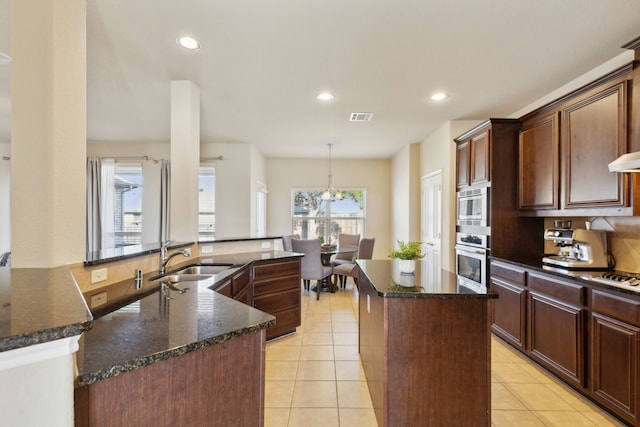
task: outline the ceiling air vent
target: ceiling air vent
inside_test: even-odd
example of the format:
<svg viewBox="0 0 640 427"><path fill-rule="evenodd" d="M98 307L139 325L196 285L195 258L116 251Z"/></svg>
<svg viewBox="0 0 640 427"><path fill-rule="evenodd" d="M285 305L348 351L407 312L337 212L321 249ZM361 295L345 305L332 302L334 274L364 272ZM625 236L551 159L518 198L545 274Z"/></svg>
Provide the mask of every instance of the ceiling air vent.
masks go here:
<svg viewBox="0 0 640 427"><path fill-rule="evenodd" d="M0 64L10 64L11 62L11 57L1 52L0 53Z"/></svg>
<svg viewBox="0 0 640 427"><path fill-rule="evenodd" d="M350 121L358 121L356 122L365 121L369 121L372 119L373 113L365 112L359 112L357 113L351 113L349 120Z"/></svg>

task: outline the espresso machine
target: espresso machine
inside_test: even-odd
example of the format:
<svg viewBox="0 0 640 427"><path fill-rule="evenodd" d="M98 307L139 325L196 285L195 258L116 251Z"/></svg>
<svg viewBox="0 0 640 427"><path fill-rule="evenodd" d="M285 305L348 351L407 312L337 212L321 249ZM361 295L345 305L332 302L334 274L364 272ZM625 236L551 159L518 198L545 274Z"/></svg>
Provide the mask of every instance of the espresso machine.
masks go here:
<svg viewBox="0 0 640 427"><path fill-rule="evenodd" d="M543 264L557 268L564 269L573 269L592 270L609 268L606 238L605 231L586 229L554 228L545 229L544 239L554 242L559 251L557 254L547 254L542 259Z"/></svg>

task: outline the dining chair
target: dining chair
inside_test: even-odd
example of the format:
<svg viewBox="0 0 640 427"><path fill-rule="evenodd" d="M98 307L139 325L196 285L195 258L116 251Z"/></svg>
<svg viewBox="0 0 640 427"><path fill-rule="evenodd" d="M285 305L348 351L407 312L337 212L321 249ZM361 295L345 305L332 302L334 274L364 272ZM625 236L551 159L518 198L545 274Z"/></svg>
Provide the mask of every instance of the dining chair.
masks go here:
<svg viewBox="0 0 640 427"><path fill-rule="evenodd" d="M335 266L333 270L335 283L339 283L339 287L345 288L347 277L352 277L357 288L359 289L358 279L359 273L359 266L354 262L352 263L347 263ZM375 237L370 238L364 238L360 241L357 259L372 259L375 242Z"/></svg>
<svg viewBox="0 0 640 427"><path fill-rule="evenodd" d="M283 235L282 238L282 242L283 250L286 251L292 251L292 247L291 242L292 239L300 239L300 234L293 234L289 235Z"/></svg>
<svg viewBox="0 0 640 427"><path fill-rule="evenodd" d="M304 284L305 290L310 290L310 280L317 280L316 292L318 301L319 299L322 286L321 284L322 280L328 277L330 281L333 270L332 266L323 266L321 259L321 242L317 239L304 240L296 239L291 239L292 249L296 253L305 253L301 260L301 277Z"/></svg>
<svg viewBox="0 0 640 427"><path fill-rule="evenodd" d="M344 247L349 246L358 247L360 240L360 234L354 234L340 233L338 236L338 247ZM348 263L352 263L356 260L357 251L352 252L340 252L336 254L335 258L331 261L331 265L336 266L342 264Z"/></svg>

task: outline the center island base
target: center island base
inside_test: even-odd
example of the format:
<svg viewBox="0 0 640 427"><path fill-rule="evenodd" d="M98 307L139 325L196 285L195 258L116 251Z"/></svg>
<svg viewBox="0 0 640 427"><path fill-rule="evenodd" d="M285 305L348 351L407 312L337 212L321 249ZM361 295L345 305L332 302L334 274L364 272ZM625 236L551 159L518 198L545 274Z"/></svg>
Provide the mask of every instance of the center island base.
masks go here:
<svg viewBox="0 0 640 427"><path fill-rule="evenodd" d="M359 306L359 349L374 409L379 426L490 426L491 393L489 312L491 300L497 296L491 293L477 293L457 285L455 275L443 270L438 274L423 278L418 265L415 274L416 287L400 289L393 279L395 275L393 261L359 261L361 267Z"/></svg>

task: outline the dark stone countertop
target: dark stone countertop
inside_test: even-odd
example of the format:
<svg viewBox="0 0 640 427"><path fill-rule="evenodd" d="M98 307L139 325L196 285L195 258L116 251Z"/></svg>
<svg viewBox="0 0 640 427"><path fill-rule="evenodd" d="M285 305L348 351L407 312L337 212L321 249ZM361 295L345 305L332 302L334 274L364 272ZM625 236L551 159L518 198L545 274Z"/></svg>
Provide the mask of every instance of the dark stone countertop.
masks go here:
<svg viewBox="0 0 640 427"><path fill-rule="evenodd" d="M593 288L599 288L618 292L625 295L640 298L640 290L636 290L594 281L593 278L598 277L605 271L614 271L613 269L603 270L568 270L557 268L543 266L540 258L532 259L507 259L495 257L490 257L490 259L522 267L534 271L557 277L564 280L569 280L588 285Z"/></svg>
<svg viewBox="0 0 640 427"><path fill-rule="evenodd" d="M224 342L230 339L267 328L275 324L275 317L212 291L236 272L254 262L293 258L303 255L289 252L269 250L265 251L206 256L195 259L188 265L225 264L233 267L217 274L213 278L197 282L181 282L175 286L180 289L189 288L184 294L160 285L141 295L136 295L138 299L102 315L97 311L92 330L84 333L80 341L80 349L77 355L78 374L75 386L82 386L198 349ZM150 280L154 275L146 275L145 280Z"/></svg>
<svg viewBox="0 0 640 427"><path fill-rule="evenodd" d="M78 287L71 273L67 267L51 268L0 268L0 352L21 348L79 335L91 326L92 316Z"/></svg>
<svg viewBox="0 0 640 427"><path fill-rule="evenodd" d="M357 260L360 267L380 296L384 298L447 298L451 299L460 298L497 298L497 294L489 291L479 292L473 289L459 285L455 274L443 269L437 268L425 260L416 261L416 268L413 275L401 274L398 267L398 263L392 260Z"/></svg>

